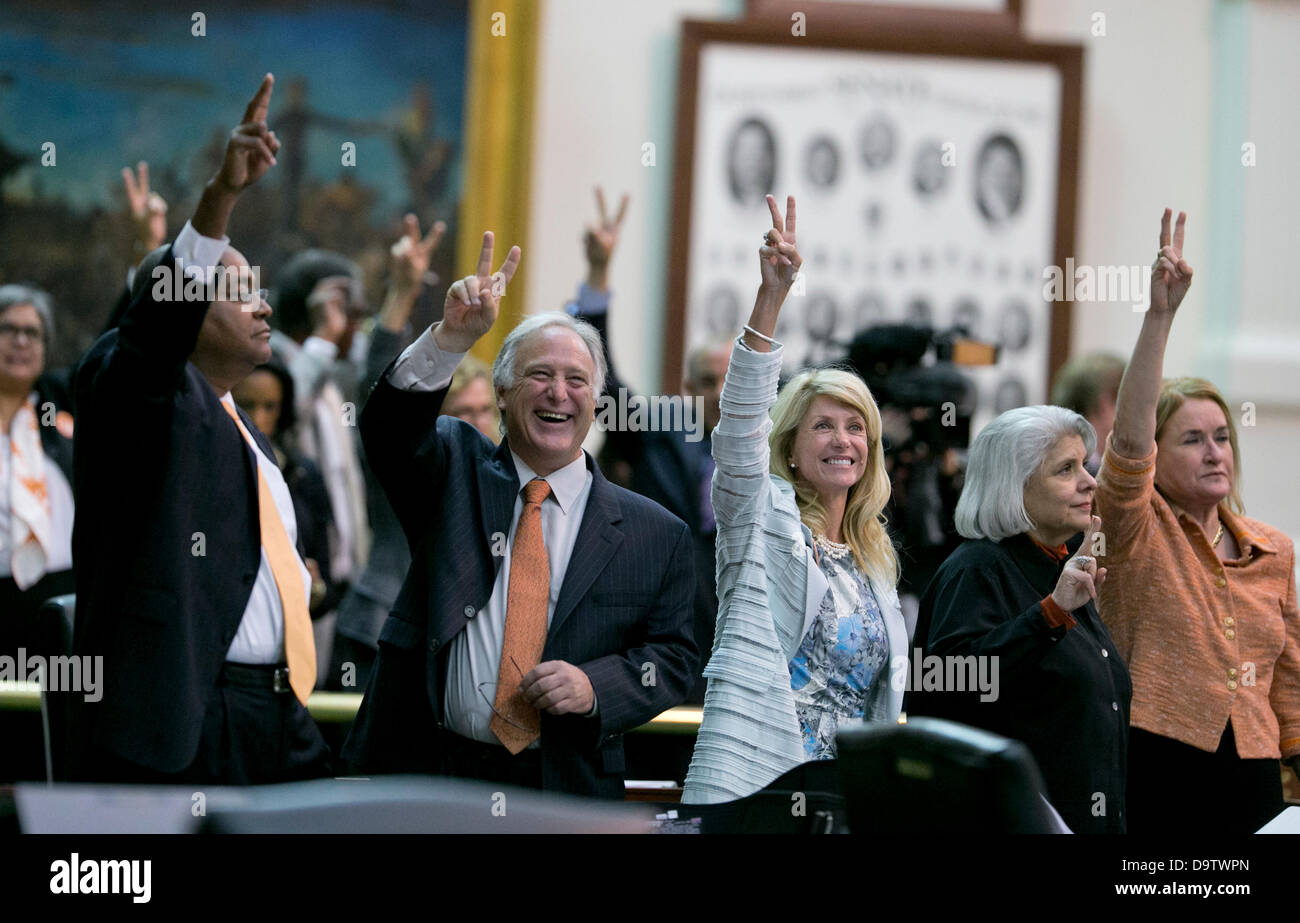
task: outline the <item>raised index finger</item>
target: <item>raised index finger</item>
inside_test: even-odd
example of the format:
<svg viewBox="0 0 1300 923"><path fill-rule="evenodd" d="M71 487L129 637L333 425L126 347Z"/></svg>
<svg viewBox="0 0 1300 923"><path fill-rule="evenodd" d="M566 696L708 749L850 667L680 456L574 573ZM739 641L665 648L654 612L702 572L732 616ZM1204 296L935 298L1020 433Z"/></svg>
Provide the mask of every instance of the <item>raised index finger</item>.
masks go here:
<svg viewBox="0 0 1300 923"><path fill-rule="evenodd" d="M607 213L606 205L602 186L596 186L595 193L598 210L598 218L601 229L605 227L609 224Z"/></svg>
<svg viewBox="0 0 1300 923"><path fill-rule="evenodd" d="M265 122L273 87L274 79L272 74L266 73L257 91L247 106L242 120L242 124Z"/></svg>
<svg viewBox="0 0 1300 923"><path fill-rule="evenodd" d="M1170 222L1172 213L1170 209L1166 208L1162 217L1160 237L1160 247L1161 249L1170 244L1171 240L1170 229Z"/></svg>
<svg viewBox="0 0 1300 923"><path fill-rule="evenodd" d="M1101 517L1094 515L1091 516L1089 525L1085 531L1083 541L1077 553L1090 556L1094 534L1099 531L1101 527Z"/></svg>
<svg viewBox="0 0 1300 923"><path fill-rule="evenodd" d="M1173 243L1176 250L1181 254L1183 246L1186 216L1185 212L1180 212L1175 225Z"/></svg>
<svg viewBox="0 0 1300 923"><path fill-rule="evenodd" d="M492 231L485 231L483 236L482 245L476 275L483 278L488 277L491 273L491 264L493 255L494 241L494 236Z"/></svg>

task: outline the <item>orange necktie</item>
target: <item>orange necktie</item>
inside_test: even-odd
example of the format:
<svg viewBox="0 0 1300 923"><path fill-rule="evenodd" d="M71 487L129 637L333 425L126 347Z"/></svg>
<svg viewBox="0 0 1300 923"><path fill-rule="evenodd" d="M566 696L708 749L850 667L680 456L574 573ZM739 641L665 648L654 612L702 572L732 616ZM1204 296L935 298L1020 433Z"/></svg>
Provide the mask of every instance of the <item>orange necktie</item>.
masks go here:
<svg viewBox="0 0 1300 923"><path fill-rule="evenodd" d="M547 614L550 583L550 569L541 526L541 505L550 494L550 485L543 479L533 479L524 488L524 502L512 547L505 627L491 730L513 755L518 753L540 737L540 712L524 700L518 689L521 678L539 664L547 634Z"/></svg>
<svg viewBox="0 0 1300 923"><path fill-rule="evenodd" d="M276 507L269 485L257 461L260 541L267 556L282 605L284 620L284 644L291 688L304 707L314 687L316 677L316 654L308 605L303 586L298 556ZM260 452L233 408L222 401L223 406L236 424L241 434L254 453L255 461Z"/></svg>

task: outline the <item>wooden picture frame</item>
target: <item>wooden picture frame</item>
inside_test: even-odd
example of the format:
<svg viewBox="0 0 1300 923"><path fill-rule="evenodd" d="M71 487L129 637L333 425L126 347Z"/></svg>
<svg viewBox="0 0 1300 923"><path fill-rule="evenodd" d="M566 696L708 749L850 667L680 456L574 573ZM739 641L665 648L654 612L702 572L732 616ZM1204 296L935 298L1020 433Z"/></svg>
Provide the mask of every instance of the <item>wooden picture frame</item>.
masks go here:
<svg viewBox="0 0 1300 923"><path fill-rule="evenodd" d="M1017 269L1032 312L1032 291L1042 292L1042 272L1049 266L1064 266L1066 257L1073 254L1080 144L1083 55L1081 46L1028 42L1015 35L966 32L940 34L926 31L842 30L802 37L794 36L784 20L749 20L736 23L689 21L683 22L674 162L674 219L669 243L668 312L662 373L665 388L681 381L686 349L723 333L720 328L702 337L694 314L701 299L695 274L710 260L702 259L697 239L704 210L696 188L702 166L696 162L702 140L708 142L699 120L711 116L701 98L701 59L709 48L781 54L780 65L765 68L764 79L797 81L800 64L828 53L842 53L838 61L879 60L937 70L971 68L977 71L1024 68L1026 75L1054 74L1050 108L1053 117L1041 116L1042 133L1056 139L1049 164L1036 164L1040 182L1046 169L1055 175L1054 183L1042 191L1039 202L1042 244L1032 265L1022 262ZM1070 343L1070 305L1058 301L1044 306L1045 322L1036 327L1037 357L1023 373L1025 396L1030 404L1045 401L1052 373L1068 358ZM743 278L753 283L740 293L738 332L748 314L758 282L757 247L767 221L765 208L746 219L743 235L722 254L722 261L740 271L742 247L746 253ZM708 180L715 185L701 188L716 200L718 185L726 186L726 175L714 168ZM801 227L814 227L813 212L801 202ZM784 206L785 189L779 176L772 191ZM804 252L802 231L799 244L808 271L810 253ZM855 205L822 202L827 210ZM755 99L762 99L763 87L755 86Z"/></svg>
<svg viewBox="0 0 1300 923"><path fill-rule="evenodd" d="M820 26L883 29L887 30L916 29L979 31L1020 33L1023 0L1002 0L1002 9L995 11L972 9L950 8L917 0L911 5L883 3L878 0L747 0L746 16L755 19L779 19L788 24L793 13L803 12L815 30Z"/></svg>

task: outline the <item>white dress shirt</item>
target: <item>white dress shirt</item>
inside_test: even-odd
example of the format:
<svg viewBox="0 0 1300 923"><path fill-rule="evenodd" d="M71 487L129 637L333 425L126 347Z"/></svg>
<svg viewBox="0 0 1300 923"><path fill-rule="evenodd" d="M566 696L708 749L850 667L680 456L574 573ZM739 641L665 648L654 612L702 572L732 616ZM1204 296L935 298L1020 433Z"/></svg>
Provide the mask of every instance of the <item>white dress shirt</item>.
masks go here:
<svg viewBox="0 0 1300 923"><path fill-rule="evenodd" d="M537 475L519 456L511 452L521 486L515 500L502 563L487 604L453 640L450 646L445 691L445 720L449 730L484 743L501 743L490 729L503 644L513 543L523 504L522 488ZM541 509L541 524L550 570L547 621L550 625L594 481L583 453L576 460L544 477L552 489ZM446 387L464 354L445 352L437 347L430 327L403 352L389 375L390 383L403 390L432 392Z"/></svg>
<svg viewBox="0 0 1300 923"><path fill-rule="evenodd" d="M273 664L284 662L284 617L282 605L266 551L262 548L259 568L244 614L226 656L227 661L249 664ZM220 240L200 236L188 222L173 243L173 255L183 261L188 275L191 267L207 272L215 267L229 242L228 237ZM266 480L291 544L297 547L297 524L291 497L277 463L254 444L252 446L261 474ZM300 557L296 555L306 598L310 599L311 577ZM219 396L222 403L233 409L233 399L228 392ZM244 439L237 431L232 437Z"/></svg>

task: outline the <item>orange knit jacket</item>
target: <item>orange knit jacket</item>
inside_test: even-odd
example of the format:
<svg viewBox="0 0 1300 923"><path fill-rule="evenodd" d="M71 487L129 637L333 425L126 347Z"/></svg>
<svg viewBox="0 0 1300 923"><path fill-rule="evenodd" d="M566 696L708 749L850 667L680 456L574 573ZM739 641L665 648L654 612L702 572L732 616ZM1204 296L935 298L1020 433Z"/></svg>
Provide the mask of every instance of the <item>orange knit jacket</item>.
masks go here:
<svg viewBox="0 0 1300 923"><path fill-rule="evenodd" d="M1240 758L1288 758L1300 753L1300 616L1297 612L1294 544L1279 530L1219 507L1220 520L1235 538L1242 554L1237 560L1220 561L1201 528L1184 513L1175 511L1154 486L1156 450L1141 460L1120 456L1108 442L1098 481L1097 502L1104 538L1107 576L1099 594L1099 611L1129 667L1133 685L1130 725L1213 753L1230 718Z"/></svg>

